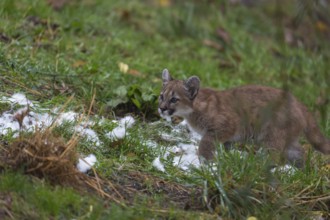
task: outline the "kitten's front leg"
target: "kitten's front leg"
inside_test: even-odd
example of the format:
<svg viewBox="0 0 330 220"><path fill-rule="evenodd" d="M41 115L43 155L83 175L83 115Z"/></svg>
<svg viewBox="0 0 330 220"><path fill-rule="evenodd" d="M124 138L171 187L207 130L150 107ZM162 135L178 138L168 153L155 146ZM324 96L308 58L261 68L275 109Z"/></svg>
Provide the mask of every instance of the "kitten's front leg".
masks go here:
<svg viewBox="0 0 330 220"><path fill-rule="evenodd" d="M199 145L198 154L200 156L207 160L210 160L214 159L215 153L216 141L217 141L214 134L211 132L207 132L202 138Z"/></svg>

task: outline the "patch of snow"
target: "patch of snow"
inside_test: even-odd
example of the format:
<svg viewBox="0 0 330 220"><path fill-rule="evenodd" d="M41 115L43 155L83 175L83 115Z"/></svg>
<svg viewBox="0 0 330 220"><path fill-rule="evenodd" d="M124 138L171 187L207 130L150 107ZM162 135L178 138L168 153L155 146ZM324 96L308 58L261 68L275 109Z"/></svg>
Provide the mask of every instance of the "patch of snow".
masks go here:
<svg viewBox="0 0 330 220"><path fill-rule="evenodd" d="M176 144L171 146L167 146L163 154L162 158L167 159L170 154L174 154L173 161L173 165L178 167L183 170L189 170L193 166L199 168L201 165L200 159L197 154L198 144L201 138L201 135L191 129L188 124L184 119L182 122L174 126L170 125L172 130L171 133L160 133L161 140L162 139L169 142L176 142Z"/></svg>
<svg viewBox="0 0 330 220"><path fill-rule="evenodd" d="M190 137L193 139L191 140L197 141L197 142L201 140L202 136L192 128L191 127L187 122L188 121L184 120L178 125L182 126L186 126L190 132L189 131Z"/></svg>
<svg viewBox="0 0 330 220"><path fill-rule="evenodd" d="M278 172L281 173L285 173L289 175L293 175L297 170L297 168L288 164L286 164L286 165L273 168L271 170L272 173Z"/></svg>
<svg viewBox="0 0 330 220"><path fill-rule="evenodd" d="M18 93L16 93L11 96L11 97L7 99L12 105L16 104L26 106L26 105L33 106L33 103L29 100L28 100L24 94Z"/></svg>
<svg viewBox="0 0 330 220"><path fill-rule="evenodd" d="M166 141L177 141L175 140L179 139L171 134L164 133L160 135L162 137L160 138Z"/></svg>
<svg viewBox="0 0 330 220"><path fill-rule="evenodd" d="M191 168L191 166L193 166L197 168L200 167L201 164L199 158L196 154L183 154L182 156L178 156L174 157L173 164L173 165L177 166L182 169L185 170L187 170Z"/></svg>
<svg viewBox="0 0 330 220"><path fill-rule="evenodd" d="M5 112L5 114L4 112L0 118L0 133L5 135L10 131L14 132L19 130L19 123L14 119L13 114L12 114Z"/></svg>
<svg viewBox="0 0 330 220"><path fill-rule="evenodd" d="M86 137L87 140L93 142L97 147L101 145L101 143L96 132L93 130L89 128L85 128L84 126L80 125L79 125L75 127L75 131L79 133L79 135Z"/></svg>
<svg viewBox="0 0 330 220"><path fill-rule="evenodd" d="M90 154L90 155L86 157L83 159L79 159L79 161L77 165L77 168L80 172L85 173L92 168L97 161L96 156L94 154Z"/></svg>
<svg viewBox="0 0 330 220"><path fill-rule="evenodd" d="M113 140L120 139L122 139L128 134L126 130L127 128L131 128L135 122L134 118L131 116L126 116L118 121L114 120L111 122L118 123L118 127L115 128L111 131L106 134L107 137Z"/></svg>
<svg viewBox="0 0 330 220"><path fill-rule="evenodd" d="M65 122L73 122L77 120L78 118L78 114L72 111L68 111L70 112L64 112L60 113L60 114L57 119L56 122L59 124L61 124Z"/></svg>
<svg viewBox="0 0 330 220"><path fill-rule="evenodd" d="M182 149L179 147L175 146L173 147L168 151L175 154L183 153Z"/></svg>
<svg viewBox="0 0 330 220"><path fill-rule="evenodd" d="M39 127L47 127L51 126L51 123L52 125L54 119L53 118L49 113L44 113L42 114L33 112L29 112L29 116L34 119L33 123L31 123Z"/></svg>
<svg viewBox="0 0 330 220"><path fill-rule="evenodd" d="M149 140L148 139L145 143L146 146L149 147L154 148L158 147L158 144L156 142Z"/></svg>
<svg viewBox="0 0 330 220"><path fill-rule="evenodd" d="M157 157L152 163L155 168L163 172L165 172L165 169L163 164L161 163L160 158L161 157Z"/></svg>
<svg viewBox="0 0 330 220"><path fill-rule="evenodd" d="M0 134L6 135L10 131L14 133L13 136L17 138L19 129L26 131L33 131L37 127L42 128L51 126L54 122L55 124L60 125L65 122L75 122L79 119L80 115L77 113L72 111L66 112L62 112L58 113L59 109L55 109L51 112L48 110L50 113L37 113L33 111L27 107L21 108L14 112L12 109L16 105L31 106L33 105L31 101L27 99L25 95L20 93L17 93L8 98L4 97L0 98L2 102L11 103L11 109L3 113L0 117ZM94 142L95 146L100 146L101 143L95 131L87 127L87 125L91 125L94 123L89 120L85 120L79 123L74 129L82 136L86 137L88 141ZM21 115L23 115L26 114L22 122L22 128L20 128L19 123L16 119ZM40 109L36 103L34 109ZM55 115L59 115L56 117Z"/></svg>
<svg viewBox="0 0 330 220"><path fill-rule="evenodd" d="M197 148L199 147L193 144L186 144L180 143L178 146L182 153L182 155L176 156L175 156L173 161L173 165L177 166L184 170L188 170L191 166L200 167L201 164L199 158L197 154Z"/></svg>
<svg viewBox="0 0 330 220"><path fill-rule="evenodd" d="M119 123L119 127L120 126L128 128L131 128L135 122L134 118L131 116L125 116L124 118L120 119Z"/></svg>
<svg viewBox="0 0 330 220"><path fill-rule="evenodd" d="M124 127L119 126L115 128L111 131L106 134L107 137L113 140L118 139L123 139L126 135L126 128Z"/></svg>

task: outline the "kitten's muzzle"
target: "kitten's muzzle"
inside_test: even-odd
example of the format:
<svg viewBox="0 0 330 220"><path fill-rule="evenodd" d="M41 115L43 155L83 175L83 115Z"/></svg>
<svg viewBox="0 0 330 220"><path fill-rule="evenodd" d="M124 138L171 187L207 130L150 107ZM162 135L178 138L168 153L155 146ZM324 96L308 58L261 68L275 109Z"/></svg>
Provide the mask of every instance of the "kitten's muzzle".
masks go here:
<svg viewBox="0 0 330 220"><path fill-rule="evenodd" d="M174 110L173 109L169 109L166 107L161 108L160 106L159 111L161 114L169 115L169 116L173 114L174 112Z"/></svg>
<svg viewBox="0 0 330 220"><path fill-rule="evenodd" d="M161 107L159 108L162 114L163 113L167 110L167 107L163 107L162 109Z"/></svg>

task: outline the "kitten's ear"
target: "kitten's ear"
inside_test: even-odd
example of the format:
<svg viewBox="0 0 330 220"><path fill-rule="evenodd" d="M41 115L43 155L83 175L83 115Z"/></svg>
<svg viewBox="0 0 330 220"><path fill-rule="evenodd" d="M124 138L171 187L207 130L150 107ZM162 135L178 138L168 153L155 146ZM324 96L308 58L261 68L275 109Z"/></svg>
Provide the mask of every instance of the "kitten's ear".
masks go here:
<svg viewBox="0 0 330 220"><path fill-rule="evenodd" d="M164 87L169 81L173 80L171 76L170 75L169 71L166 69L164 69L162 73L163 85Z"/></svg>
<svg viewBox="0 0 330 220"><path fill-rule="evenodd" d="M189 78L184 82L185 87L188 92L189 96L189 97L192 101L196 96L198 93L200 84L200 80L197 76L193 76Z"/></svg>

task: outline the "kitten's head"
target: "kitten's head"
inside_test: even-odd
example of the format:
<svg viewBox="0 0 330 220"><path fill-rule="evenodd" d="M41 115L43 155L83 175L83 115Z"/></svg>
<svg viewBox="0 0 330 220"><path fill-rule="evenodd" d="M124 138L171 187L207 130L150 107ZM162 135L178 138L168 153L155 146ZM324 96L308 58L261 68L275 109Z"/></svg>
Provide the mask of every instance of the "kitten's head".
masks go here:
<svg viewBox="0 0 330 220"><path fill-rule="evenodd" d="M192 112L193 102L198 93L200 80L197 76L193 76L184 81L178 80L174 80L170 75L168 70L164 69L162 73L163 87L159 97L159 101L158 112L162 117L175 116L185 117Z"/></svg>

